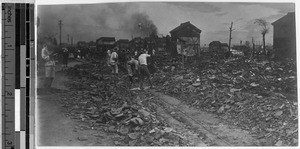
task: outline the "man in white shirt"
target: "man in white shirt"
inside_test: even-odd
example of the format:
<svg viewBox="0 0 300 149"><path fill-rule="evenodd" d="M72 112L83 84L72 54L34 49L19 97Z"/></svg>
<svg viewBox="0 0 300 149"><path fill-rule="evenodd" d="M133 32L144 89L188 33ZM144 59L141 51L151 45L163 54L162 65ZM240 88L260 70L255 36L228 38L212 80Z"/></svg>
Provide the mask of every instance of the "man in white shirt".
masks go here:
<svg viewBox="0 0 300 149"><path fill-rule="evenodd" d="M148 55L146 50L144 50L142 54L138 57L138 59L140 66L139 71L140 69L140 89L143 90L143 83L145 75L148 81L149 81L150 87L151 88L153 88L152 82L150 78L151 77L150 73L148 69L147 62L147 57L150 57L149 53Z"/></svg>
<svg viewBox="0 0 300 149"><path fill-rule="evenodd" d="M48 44L51 44L49 43L45 43L41 53L42 58L46 61L45 66L45 75L44 86L46 89L50 89L55 76L55 62L52 57L51 58L53 52L49 50Z"/></svg>
<svg viewBox="0 0 300 149"><path fill-rule="evenodd" d="M118 59L117 61L118 57L118 54L116 53L117 49L113 49L110 57L110 64L112 68L112 73L114 74L118 74Z"/></svg>

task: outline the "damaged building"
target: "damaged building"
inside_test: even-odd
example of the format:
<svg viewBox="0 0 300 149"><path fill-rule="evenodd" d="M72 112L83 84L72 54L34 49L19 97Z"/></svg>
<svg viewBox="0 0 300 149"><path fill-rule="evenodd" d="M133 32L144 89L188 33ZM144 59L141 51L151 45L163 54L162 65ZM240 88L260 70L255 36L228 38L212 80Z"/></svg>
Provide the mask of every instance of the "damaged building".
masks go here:
<svg viewBox="0 0 300 149"><path fill-rule="evenodd" d="M188 22L182 23L177 27L174 29L170 31L171 37L171 41L176 44L176 50L172 51L173 54L177 52L177 54L182 54L186 56L192 56L199 55L200 51L200 36L201 30L192 24L191 24L189 20Z"/></svg>

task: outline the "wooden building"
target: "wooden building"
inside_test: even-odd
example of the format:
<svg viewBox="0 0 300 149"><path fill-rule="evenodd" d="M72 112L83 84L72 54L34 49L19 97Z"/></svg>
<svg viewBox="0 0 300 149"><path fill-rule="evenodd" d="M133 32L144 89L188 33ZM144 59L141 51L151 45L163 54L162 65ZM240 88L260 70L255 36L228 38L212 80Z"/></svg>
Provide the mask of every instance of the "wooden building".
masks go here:
<svg viewBox="0 0 300 149"><path fill-rule="evenodd" d="M283 58L292 58L296 59L296 36L295 17L295 12L291 12L276 21L272 23L274 31L273 40L273 47L276 53L276 56Z"/></svg>
<svg viewBox="0 0 300 149"><path fill-rule="evenodd" d="M186 56L190 56L199 55L200 51L200 36L201 30L199 29L188 21L189 22L182 23L177 27L174 29L170 31L171 37L171 42L176 44L176 49L177 50L170 52L174 54L176 51L178 54L182 54Z"/></svg>

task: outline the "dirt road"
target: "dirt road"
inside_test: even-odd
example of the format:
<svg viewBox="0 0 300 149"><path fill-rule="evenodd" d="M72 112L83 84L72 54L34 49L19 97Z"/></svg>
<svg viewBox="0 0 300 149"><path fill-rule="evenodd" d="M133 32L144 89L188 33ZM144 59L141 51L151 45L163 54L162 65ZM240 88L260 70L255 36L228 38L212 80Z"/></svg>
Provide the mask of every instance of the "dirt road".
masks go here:
<svg viewBox="0 0 300 149"><path fill-rule="evenodd" d="M182 125L186 125L189 129L193 133L198 135L206 145L213 146L254 146L259 145L259 142L252 137L249 132L232 126L227 125L224 121L220 119L215 115L196 109L187 105L183 103L177 99L152 90L150 91L157 97L160 107L164 107L165 112L167 117L171 117L179 121ZM194 145L200 145L199 143Z"/></svg>
<svg viewBox="0 0 300 149"><path fill-rule="evenodd" d="M40 146L84 146L88 145L101 146L109 146L113 145L107 134L104 132L95 128L96 129L88 129L85 123L71 119L65 115L64 107L59 101L60 97L55 93L46 94L38 91L41 89L38 89L37 108L37 144ZM59 92L65 92L69 90L64 84L69 78L62 72L57 72L52 87L58 89ZM80 62L74 61L69 64L71 67L77 64L80 64ZM61 69L58 65L57 70Z"/></svg>

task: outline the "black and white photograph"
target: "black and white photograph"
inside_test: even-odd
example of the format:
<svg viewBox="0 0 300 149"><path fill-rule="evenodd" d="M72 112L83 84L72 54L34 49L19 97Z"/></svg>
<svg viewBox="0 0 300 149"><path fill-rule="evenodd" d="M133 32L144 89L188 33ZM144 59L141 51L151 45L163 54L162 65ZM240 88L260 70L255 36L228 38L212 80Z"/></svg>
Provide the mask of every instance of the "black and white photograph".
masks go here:
<svg viewBox="0 0 300 149"><path fill-rule="evenodd" d="M235 2L167 1L108 2L68 4L36 4L36 24L37 96L36 103L36 143L38 147L53 146L131 146L150 147L154 146L175 147L249 147L266 146L293 147L298 146L298 107L297 84L296 27L295 2Z"/></svg>

